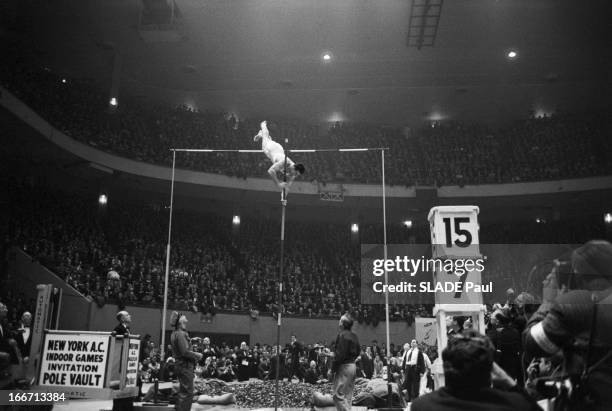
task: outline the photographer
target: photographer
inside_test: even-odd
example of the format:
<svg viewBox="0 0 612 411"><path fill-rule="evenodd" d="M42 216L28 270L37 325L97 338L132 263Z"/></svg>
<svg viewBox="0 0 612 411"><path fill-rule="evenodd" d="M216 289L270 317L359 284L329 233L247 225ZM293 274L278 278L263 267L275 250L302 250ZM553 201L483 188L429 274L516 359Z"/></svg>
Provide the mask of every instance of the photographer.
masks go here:
<svg viewBox="0 0 612 411"><path fill-rule="evenodd" d="M450 337L447 346L442 353L445 382L445 386L433 392L416 398L411 405L411 410L415 411L476 410L488 411L495 410L519 410L523 411L540 410L539 406L516 383L510 376L494 362L494 348L489 338L475 331L465 331Z"/></svg>
<svg viewBox="0 0 612 411"><path fill-rule="evenodd" d="M269 378L270 372L270 367L268 358L262 355L260 363L257 370L258 374L257 374L259 379L262 380L266 380Z"/></svg>
<svg viewBox="0 0 612 411"><path fill-rule="evenodd" d="M218 361L217 366L217 374L219 379L226 382L230 382L236 380L236 373L231 359L222 359Z"/></svg>
<svg viewBox="0 0 612 411"><path fill-rule="evenodd" d="M204 378L218 378L217 364L217 360L216 357L212 356L213 357L207 357L202 374L203 379Z"/></svg>
<svg viewBox="0 0 612 411"><path fill-rule="evenodd" d="M601 410L608 409L612 401L612 305L612 244L602 240L594 240L573 251L569 261L556 260L555 265L545 284L543 295L544 302L530 320L524 335L525 343L525 351L528 360L534 357L548 357L562 353L564 360L563 370L566 377L563 385L571 384L572 390L560 389L556 396L557 407L569 409L590 409Z"/></svg>

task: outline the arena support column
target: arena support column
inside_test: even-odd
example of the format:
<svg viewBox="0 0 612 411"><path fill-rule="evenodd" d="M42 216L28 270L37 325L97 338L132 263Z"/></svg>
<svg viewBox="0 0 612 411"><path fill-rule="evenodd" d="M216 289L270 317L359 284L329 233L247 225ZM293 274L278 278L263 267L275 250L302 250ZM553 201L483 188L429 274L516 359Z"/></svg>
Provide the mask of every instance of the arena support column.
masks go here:
<svg viewBox="0 0 612 411"><path fill-rule="evenodd" d="M162 361L164 361L165 347L165 331L166 323L167 301L170 263L171 247L171 234L173 210L173 200L175 176L176 150L172 150L173 152L171 183L171 188L169 212L168 237L166 255L165 277L164 284L164 296L162 313L161 317L162 321L161 326L161 336L160 357Z"/></svg>

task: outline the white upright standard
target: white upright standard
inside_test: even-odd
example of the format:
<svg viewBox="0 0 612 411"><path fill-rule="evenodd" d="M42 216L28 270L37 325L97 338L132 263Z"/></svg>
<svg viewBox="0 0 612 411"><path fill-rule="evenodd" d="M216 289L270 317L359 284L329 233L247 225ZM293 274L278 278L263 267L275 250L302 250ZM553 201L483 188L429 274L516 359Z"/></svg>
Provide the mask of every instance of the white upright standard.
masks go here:
<svg viewBox="0 0 612 411"><path fill-rule="evenodd" d="M431 209L428 216L431 231L432 257L443 260L470 259L480 259L478 214L480 209L476 206L438 206ZM438 357L433 365L435 388L445 385L442 364L442 352L448 341L447 317L457 315L470 316L474 325L481 333L485 332L484 316L485 308L481 292L473 290L456 292L436 292L434 314L437 320L437 335ZM477 267L460 276L455 273L442 270L437 265L434 274L434 285L452 282L459 284L471 283L476 284L482 284L482 272Z"/></svg>

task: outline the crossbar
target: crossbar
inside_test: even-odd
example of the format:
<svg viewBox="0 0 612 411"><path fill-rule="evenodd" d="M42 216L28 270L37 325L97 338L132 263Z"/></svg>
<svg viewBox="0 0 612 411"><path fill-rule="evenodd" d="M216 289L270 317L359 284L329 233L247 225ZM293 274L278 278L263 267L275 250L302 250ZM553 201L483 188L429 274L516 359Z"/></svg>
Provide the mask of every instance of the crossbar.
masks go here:
<svg viewBox="0 0 612 411"><path fill-rule="evenodd" d="M292 153L304 153L327 152L354 152L377 151L385 151L390 149L387 147L375 147L371 148L337 148L315 149L296 149L286 150L287 152ZM209 153L216 152L225 152L248 153L262 153L262 150L244 149L179 149L173 148L169 151L178 152L205 152Z"/></svg>

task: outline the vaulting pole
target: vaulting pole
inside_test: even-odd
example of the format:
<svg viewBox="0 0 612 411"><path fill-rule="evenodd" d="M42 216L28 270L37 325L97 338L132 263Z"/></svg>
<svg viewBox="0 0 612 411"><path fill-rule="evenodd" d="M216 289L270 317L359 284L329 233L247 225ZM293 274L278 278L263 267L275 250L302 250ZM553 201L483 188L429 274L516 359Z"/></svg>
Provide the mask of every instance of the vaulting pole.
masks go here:
<svg viewBox="0 0 612 411"><path fill-rule="evenodd" d="M162 323L161 327L162 333L161 338L160 357L162 361L164 361L165 345L165 331L166 323L167 301L168 289L171 246L171 235L173 211L173 200L175 176L176 151L173 150L172 172L171 183L171 189L169 214L168 237L166 255L165 277L164 288L164 297L162 315Z"/></svg>
<svg viewBox="0 0 612 411"><path fill-rule="evenodd" d="M282 208L281 221L280 252L280 266L278 282L278 301L277 334L277 338L276 342L277 348L276 366L275 375L275 397L274 402L276 411L278 410L279 386L280 357L281 351L280 346L281 324L282 320L283 302L283 283L284 261L284 248L285 226L285 221L287 200L286 195L287 195L286 188L283 188L281 192L281 204ZM285 155L283 177L283 181L287 183L287 155ZM289 139L285 139L285 147L287 144Z"/></svg>

